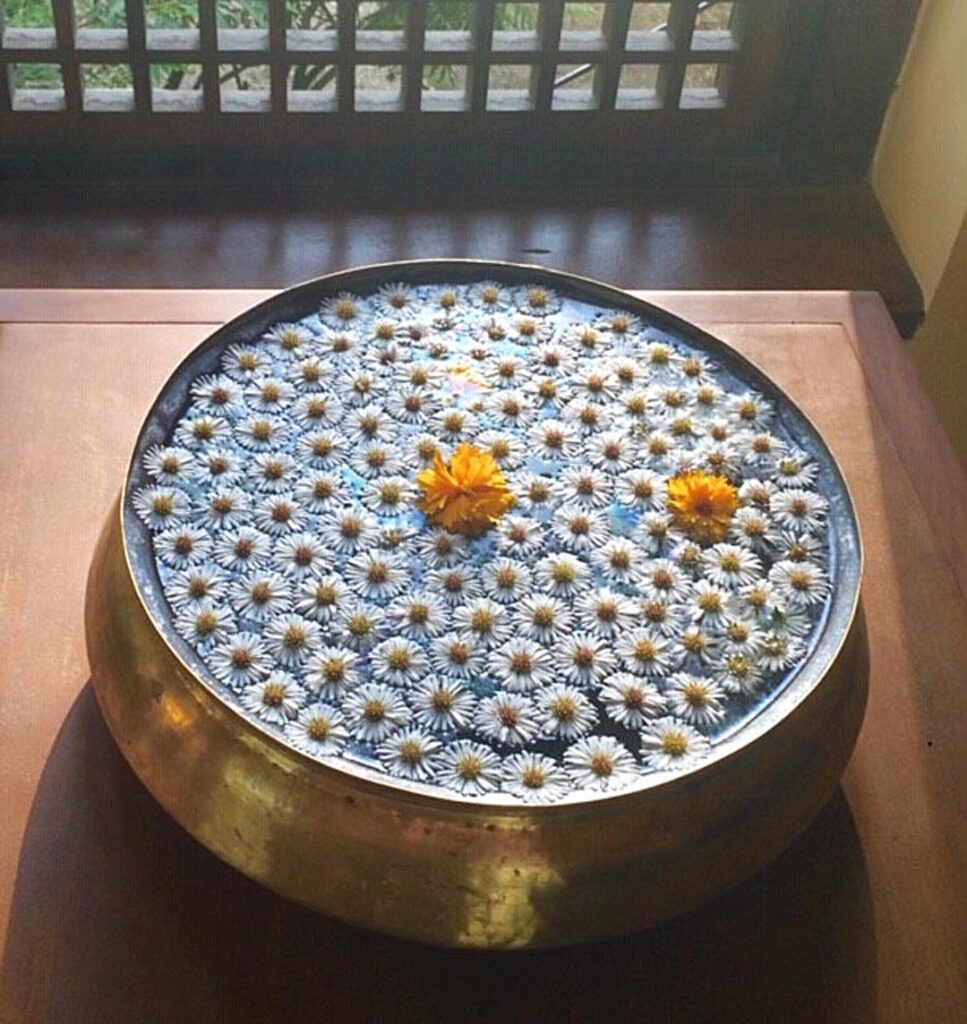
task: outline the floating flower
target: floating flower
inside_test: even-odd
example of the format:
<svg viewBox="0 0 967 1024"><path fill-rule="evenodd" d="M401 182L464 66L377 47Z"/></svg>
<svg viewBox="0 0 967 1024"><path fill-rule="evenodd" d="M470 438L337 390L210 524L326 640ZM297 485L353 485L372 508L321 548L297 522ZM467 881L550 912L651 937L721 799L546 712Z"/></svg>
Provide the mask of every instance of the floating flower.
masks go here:
<svg viewBox="0 0 967 1024"><path fill-rule="evenodd" d="M296 720L285 724L285 736L300 750L315 757L330 757L338 754L343 748L349 736L341 712L329 703L317 702L301 709Z"/></svg>
<svg viewBox="0 0 967 1024"><path fill-rule="evenodd" d="M519 753L508 758L504 763L502 773L502 789L527 802L551 802L560 799L566 795L568 790L568 779L562 768L550 758L537 753Z"/></svg>
<svg viewBox="0 0 967 1024"><path fill-rule="evenodd" d="M262 719L273 724L283 725L297 716L299 709L304 702L306 695L305 691L292 676L284 672L278 671L272 673L263 681L249 685L242 690L240 697L242 706Z"/></svg>
<svg viewBox="0 0 967 1024"><path fill-rule="evenodd" d="M411 713L400 693L389 686L376 683L366 683L351 691L343 703L342 710L355 736L364 742L377 744L408 723L411 717Z"/></svg>
<svg viewBox="0 0 967 1024"><path fill-rule="evenodd" d="M511 507L513 499L505 478L490 454L465 443L458 447L448 465L438 455L431 469L423 470L415 479L424 493L417 506L432 522L449 530L476 537L495 524Z"/></svg>
<svg viewBox="0 0 967 1024"><path fill-rule="evenodd" d="M467 728L472 720L476 700L472 692L455 680L431 677L414 687L410 699L415 715L416 720L420 725L437 732L444 732Z"/></svg>
<svg viewBox="0 0 967 1024"><path fill-rule="evenodd" d="M598 695L607 715L614 721L626 728L638 730L650 719L658 717L666 711L666 702L664 697L655 685L629 673L617 672L607 678Z"/></svg>
<svg viewBox="0 0 967 1024"><path fill-rule="evenodd" d="M503 745L510 746L520 746L530 741L538 731L539 721L534 705L528 698L520 694L504 692L499 692L479 702L474 721L475 726L480 733Z"/></svg>
<svg viewBox="0 0 967 1024"><path fill-rule="evenodd" d="M323 646L310 659L306 667L304 682L307 688L328 700L339 700L357 684L359 678L356 666L359 656L355 651L341 647Z"/></svg>
<svg viewBox="0 0 967 1024"><path fill-rule="evenodd" d="M571 740L585 735L593 728L597 721L597 713L593 705L586 695L575 686L563 684L555 684L541 690L536 699L537 706L543 716L542 729L546 735L566 740Z"/></svg>
<svg viewBox="0 0 967 1024"><path fill-rule="evenodd" d="M646 765L655 770L680 770L691 767L709 753L710 747L708 740L692 726L682 720L671 717L664 717L647 726L642 733L642 749Z"/></svg>
<svg viewBox="0 0 967 1024"><path fill-rule="evenodd" d="M701 472L693 472L671 478L667 485L667 506L672 515L675 525L689 536L701 543L717 543L725 539L739 503L738 491L726 478Z"/></svg>
<svg viewBox="0 0 967 1024"><path fill-rule="evenodd" d="M415 781L424 781L434 774L437 754L441 748L439 741L423 730L416 728L409 728L390 736L377 747L377 754L390 774Z"/></svg>
<svg viewBox="0 0 967 1024"><path fill-rule="evenodd" d="M440 784L467 796L478 796L495 791L498 787L501 776L501 761L492 749L482 744L468 740L459 740L443 749L439 759L437 778Z"/></svg>
<svg viewBox="0 0 967 1024"><path fill-rule="evenodd" d="M284 577L274 572L256 572L234 581L231 590L231 598L233 606L240 617L255 622L264 622L290 610L292 597L290 584Z"/></svg>
<svg viewBox="0 0 967 1024"><path fill-rule="evenodd" d="M615 790L627 785L637 776L637 764L630 752L616 739L610 736L593 736L580 740L565 751L564 758L565 769L575 784L582 788L602 790Z"/></svg>

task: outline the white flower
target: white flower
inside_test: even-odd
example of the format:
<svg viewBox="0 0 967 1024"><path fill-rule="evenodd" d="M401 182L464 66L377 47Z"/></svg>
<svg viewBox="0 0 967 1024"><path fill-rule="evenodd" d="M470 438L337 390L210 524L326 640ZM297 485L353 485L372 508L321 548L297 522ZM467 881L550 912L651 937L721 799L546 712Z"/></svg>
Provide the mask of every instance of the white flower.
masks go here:
<svg viewBox="0 0 967 1024"><path fill-rule="evenodd" d="M726 657L732 654L737 654L751 658L755 658L761 639L761 634L754 622L735 616L729 616L722 623L717 634L723 653Z"/></svg>
<svg viewBox="0 0 967 1024"><path fill-rule="evenodd" d="M539 552L543 546L542 532L539 523L522 516L509 515L501 519L496 530L496 546L503 554L526 558L530 558Z"/></svg>
<svg viewBox="0 0 967 1024"><path fill-rule="evenodd" d="M198 378L191 384L190 392L196 410L206 413L229 416L237 414L244 406L241 386L229 376L221 375L206 375Z"/></svg>
<svg viewBox="0 0 967 1024"><path fill-rule="evenodd" d="M514 434L504 431L485 431L478 436L475 443L477 447L489 453L499 467L503 470L510 470L520 465L524 455L524 450L519 440Z"/></svg>
<svg viewBox="0 0 967 1024"><path fill-rule="evenodd" d="M318 702L301 709L296 720L285 725L285 736L298 749L315 757L324 757L336 755L342 750L349 736L341 712L330 704Z"/></svg>
<svg viewBox="0 0 967 1024"><path fill-rule="evenodd" d="M564 598L574 596L582 587L589 572L588 565L574 556L565 552L561 552L544 557L536 564L535 572L539 583L551 596Z"/></svg>
<svg viewBox="0 0 967 1024"><path fill-rule="evenodd" d="M575 603L575 612L582 628L600 639L614 639L627 631L634 623L636 610L632 601L618 592L604 588L584 593Z"/></svg>
<svg viewBox="0 0 967 1024"><path fill-rule="evenodd" d="M629 672L643 676L662 676L671 669L671 653L669 643L667 639L649 630L639 628L623 634L617 639L616 650L622 664Z"/></svg>
<svg viewBox="0 0 967 1024"><path fill-rule="evenodd" d="M295 496L308 511L318 514L332 510L346 499L346 490L344 481L338 474L330 471L317 470L310 473L300 479L295 488Z"/></svg>
<svg viewBox="0 0 967 1024"><path fill-rule="evenodd" d="M729 403L729 417L731 421L747 429L766 430L773 414L771 407L762 397L750 392L745 393L732 397Z"/></svg>
<svg viewBox="0 0 967 1024"><path fill-rule="evenodd" d="M710 418L721 413L723 401L725 394L724 390L711 380L701 380L691 392L691 399L694 410L699 417L706 421Z"/></svg>
<svg viewBox="0 0 967 1024"><path fill-rule="evenodd" d="M747 547L760 554L765 554L772 550L778 539L778 533L767 513L754 506L743 506L736 511L729 528L730 538L736 543Z"/></svg>
<svg viewBox="0 0 967 1024"><path fill-rule="evenodd" d="M823 570L811 562L782 560L774 564L769 572L769 580L784 603L792 609L805 609L823 602L829 590L829 582Z"/></svg>
<svg viewBox="0 0 967 1024"><path fill-rule="evenodd" d="M173 575L166 584L166 596L173 609L178 610L183 607L198 608L205 600L219 601L225 596L228 579L216 566L210 563L206 563L199 566L192 566Z"/></svg>
<svg viewBox="0 0 967 1024"><path fill-rule="evenodd" d="M467 539L460 535L450 533L442 529L431 529L423 532L417 541L417 553L422 561L433 570L457 565L465 558L467 549Z"/></svg>
<svg viewBox="0 0 967 1024"><path fill-rule="evenodd" d="M770 499L770 510L777 523L783 528L799 533L816 533L824 522L828 508L828 501L816 493L796 488L789 488L773 494Z"/></svg>
<svg viewBox="0 0 967 1024"><path fill-rule="evenodd" d="M550 758L537 753L524 752L511 756L504 762L502 772L502 790L527 802L550 802L560 799L568 793L568 779L562 768Z"/></svg>
<svg viewBox="0 0 967 1024"><path fill-rule="evenodd" d="M617 399L622 413L619 419L623 418L636 436L642 436L647 430L650 405L650 398L647 391L639 388L635 388L622 392Z"/></svg>
<svg viewBox="0 0 967 1024"><path fill-rule="evenodd" d="M320 539L327 550L339 555L351 555L367 547L376 541L378 532L378 520L370 513L360 508L349 508L323 521L320 535Z"/></svg>
<svg viewBox="0 0 967 1024"><path fill-rule="evenodd" d="M559 499L559 487L556 481L551 477L529 473L519 473L510 479L511 489L515 496L518 506L523 510L534 514L553 507Z"/></svg>
<svg viewBox="0 0 967 1024"><path fill-rule="evenodd" d="M591 552L592 564L601 574L607 583L631 586L636 585L639 575L639 568L643 562L638 548L630 539L623 537L614 537L606 543Z"/></svg>
<svg viewBox="0 0 967 1024"><path fill-rule="evenodd" d="M645 728L642 733L642 748L646 766L654 770L682 770L691 767L709 754L710 748L708 740L688 723L670 716L661 718Z"/></svg>
<svg viewBox="0 0 967 1024"><path fill-rule="evenodd" d="M304 663L320 645L320 628L317 623L294 614L282 614L269 621L263 632L263 638L269 650L280 664L287 668L294 668Z"/></svg>
<svg viewBox="0 0 967 1024"><path fill-rule="evenodd" d="M334 329L325 331L316 339L316 343L328 359L338 366L345 366L354 365L359 357L359 338L353 331L345 329Z"/></svg>
<svg viewBox="0 0 967 1024"><path fill-rule="evenodd" d="M145 470L159 485L170 485L184 483L189 474L189 470L194 459L192 453L186 449L154 445L145 452L143 459Z"/></svg>
<svg viewBox="0 0 967 1024"><path fill-rule="evenodd" d="M193 480L203 485L216 482L225 485L236 482L244 475L243 464L237 452L226 448L219 448L197 453L191 468L191 476Z"/></svg>
<svg viewBox="0 0 967 1024"><path fill-rule="evenodd" d="M291 363L286 372L286 379L296 386L299 391L312 392L319 391L325 388L330 372L328 364L318 357L313 355L296 362Z"/></svg>
<svg viewBox="0 0 967 1024"><path fill-rule="evenodd" d="M585 450L592 465L609 474L615 475L626 471L633 462L635 451L631 438L626 434L619 431L608 431L595 435L586 441Z"/></svg>
<svg viewBox="0 0 967 1024"><path fill-rule="evenodd" d="M430 677L417 685L412 691L410 702L414 710L416 721L421 725L434 731L442 732L469 728L476 702L473 693L458 682L444 678Z"/></svg>
<svg viewBox="0 0 967 1024"><path fill-rule="evenodd" d="M488 598L479 598L455 608L453 619L455 628L470 635L476 644L485 649L491 649L505 640L510 630L510 614L506 608Z"/></svg>
<svg viewBox="0 0 967 1024"><path fill-rule="evenodd" d="M280 493L292 487L296 474L296 465L294 460L284 453L263 453L257 455L248 465L247 475L258 491L269 493Z"/></svg>
<svg viewBox="0 0 967 1024"><path fill-rule="evenodd" d="M504 429L521 428L531 421L534 415L534 409L525 393L519 390L506 390L496 392L489 396L484 404L499 426Z"/></svg>
<svg viewBox="0 0 967 1024"><path fill-rule="evenodd" d="M557 413L573 398L573 391L568 382L550 375L531 377L525 384L523 389L525 393L537 408Z"/></svg>
<svg viewBox="0 0 967 1024"><path fill-rule="evenodd" d="M700 575L702 568L702 561L704 550L699 544L686 538L681 540L671 549L669 556L673 562L683 570L695 582Z"/></svg>
<svg viewBox="0 0 967 1024"><path fill-rule="evenodd" d="M658 340L647 344L642 354L654 379L668 379L672 372L676 370L680 357L676 350L669 344Z"/></svg>
<svg viewBox="0 0 967 1024"><path fill-rule="evenodd" d="M204 562L211 555L212 543L209 534L203 529L186 524L167 529L154 536L154 549L158 558L171 568L182 569Z"/></svg>
<svg viewBox="0 0 967 1024"><path fill-rule="evenodd" d="M192 606L183 607L175 619L175 627L182 636L200 650L206 650L216 643L225 640L235 627L234 620L230 610L219 606L208 598Z"/></svg>
<svg viewBox="0 0 967 1024"><path fill-rule="evenodd" d="M806 654L806 646L799 638L793 635L777 631L769 631L764 634L760 642L758 654L760 664L768 671L781 671L798 662Z"/></svg>
<svg viewBox="0 0 967 1024"><path fill-rule="evenodd" d="M618 310L606 315L597 325L602 330L611 332L613 338L618 341L632 340L640 328L641 323L638 317L623 310Z"/></svg>
<svg viewBox="0 0 967 1024"><path fill-rule="evenodd" d="M474 725L481 734L501 744L509 746L520 746L532 740L538 731L539 722L535 707L528 698L520 694L499 691L479 702L474 718Z"/></svg>
<svg viewBox="0 0 967 1024"><path fill-rule="evenodd" d="M307 577L301 582L295 604L296 611L323 624L329 623L337 614L342 604L348 596L349 592L340 575L328 574L321 577Z"/></svg>
<svg viewBox="0 0 967 1024"><path fill-rule="evenodd" d="M571 613L566 603L554 597L534 594L523 599L517 607L518 623L521 633L525 636L549 645L567 630L571 621Z"/></svg>
<svg viewBox="0 0 967 1024"><path fill-rule="evenodd" d="M593 705L584 693L576 687L563 684L554 684L541 690L536 699L537 705L543 717L542 728L546 735L567 740L571 740L585 735L592 730L597 721L597 713Z"/></svg>
<svg viewBox="0 0 967 1024"><path fill-rule="evenodd" d="M425 781L435 774L437 754L441 748L439 741L421 729L408 728L394 734L382 742L377 749L377 754L390 774L415 781Z"/></svg>
<svg viewBox="0 0 967 1024"><path fill-rule="evenodd" d="M280 537L290 532L300 532L305 526L305 513L294 497L288 494L275 494L267 497L255 506L253 516L255 524L259 529L275 537Z"/></svg>
<svg viewBox="0 0 967 1024"><path fill-rule="evenodd" d="M312 339L311 333L299 323L280 323L275 325L263 335L263 340L269 344L277 356L285 358L293 358L299 356Z"/></svg>
<svg viewBox="0 0 967 1024"><path fill-rule="evenodd" d="M717 585L727 589L735 590L754 581L762 573L762 563L758 556L746 549L733 544L720 543L706 550L703 557L704 572L707 579Z"/></svg>
<svg viewBox="0 0 967 1024"><path fill-rule="evenodd" d="M402 636L412 639L435 637L447 629L449 621L447 608L440 598L428 591L419 591L411 594L403 594L388 607L387 614L392 628Z"/></svg>
<svg viewBox="0 0 967 1024"><path fill-rule="evenodd" d="M476 429L476 425L472 414L466 410L451 406L443 409L434 416L435 429L434 433L439 435L443 440L456 443L473 439Z"/></svg>
<svg viewBox="0 0 967 1024"><path fill-rule="evenodd" d="M179 423L175 431L174 437L177 442L189 449L199 450L216 443L224 441L230 433L230 427L226 420L220 417L202 414L186 418ZM193 465L189 470L189 476L193 471Z"/></svg>
<svg viewBox="0 0 967 1024"><path fill-rule="evenodd" d="M503 354L495 357L486 368L485 373L486 378L494 387L508 389L517 387L523 383L523 378L526 374L526 365L523 360L512 354Z"/></svg>
<svg viewBox="0 0 967 1024"><path fill-rule="evenodd" d="M551 680L552 662L548 651L533 641L525 638L514 638L489 655L488 666L491 672L510 692L528 692L544 685Z"/></svg>
<svg viewBox="0 0 967 1024"><path fill-rule="evenodd" d="M301 533L284 537L277 541L275 548L275 564L278 569L287 575L299 580L317 571L326 559L326 553L320 542L313 534Z"/></svg>
<svg viewBox="0 0 967 1024"><path fill-rule="evenodd" d="M346 603L338 613L338 621L343 641L357 651L372 645L379 639L384 620L384 614L380 608L360 601Z"/></svg>
<svg viewBox="0 0 967 1024"><path fill-rule="evenodd" d="M721 687L711 679L685 672L680 672L670 677L666 693L670 711L681 719L698 726L707 726L716 724L724 718L725 712L723 705L725 695Z"/></svg>
<svg viewBox="0 0 967 1024"><path fill-rule="evenodd" d="M730 611L730 600L733 592L706 580L698 580L695 585L689 600L689 613L692 621L713 628L721 624Z"/></svg>
<svg viewBox="0 0 967 1024"><path fill-rule="evenodd" d="M252 684L270 671L272 663L259 635L241 631L233 635L214 650L207 660L215 675L219 680L236 689Z"/></svg>
<svg viewBox="0 0 967 1024"><path fill-rule="evenodd" d="M257 372L261 371L268 360L268 353L263 351L256 345L241 343L237 343L229 346L222 355L222 366L225 373L234 380L244 383L253 378Z"/></svg>
<svg viewBox="0 0 967 1024"><path fill-rule="evenodd" d="M257 622L264 622L290 609L292 600L291 588L288 582L278 573L257 571L243 577L235 579L231 588L231 601L240 617Z"/></svg>
<svg viewBox="0 0 967 1024"><path fill-rule="evenodd" d="M359 679L357 668L358 654L347 648L328 646L322 646L310 659L306 667L304 682L308 689L328 700L339 700L358 683Z"/></svg>
<svg viewBox="0 0 967 1024"><path fill-rule="evenodd" d="M742 588L733 596L732 603L737 615L750 619L758 625L767 625L772 623L777 612L785 610L786 604L772 583L767 580L758 580Z"/></svg>
<svg viewBox="0 0 967 1024"><path fill-rule="evenodd" d="M503 604L514 604L527 594L531 583L531 575L525 564L508 558L498 558L491 561L481 572L483 589L491 598Z"/></svg>
<svg viewBox="0 0 967 1024"><path fill-rule="evenodd" d="M692 592L692 584L683 571L673 560L661 558L649 561L642 565L640 572L640 586L642 595L647 598L659 597L673 603L686 600Z"/></svg>
<svg viewBox="0 0 967 1024"><path fill-rule="evenodd" d="M599 403L603 406L607 405L617 390L617 384L612 375L609 366L605 363L592 363L583 367L577 373L573 374L571 379L580 400Z"/></svg>
<svg viewBox="0 0 967 1024"><path fill-rule="evenodd" d="M576 349L583 356L589 357L596 356L611 345L611 338L588 323L574 325L568 332L567 337L568 343Z"/></svg>
<svg viewBox="0 0 967 1024"><path fill-rule="evenodd" d="M293 404L292 413L295 420L303 427L315 429L334 427L339 424L343 416L343 405L336 395L328 393L311 393L301 397Z"/></svg>
<svg viewBox="0 0 967 1024"><path fill-rule="evenodd" d="M666 496L666 482L659 474L647 469L633 469L619 476L616 482L615 495L620 504L645 510L657 510L664 507Z"/></svg>
<svg viewBox="0 0 967 1024"><path fill-rule="evenodd" d="M411 686L426 672L427 664L426 657L421 647L412 641L402 637L394 637L381 642L370 652L370 662L373 675L377 680L399 686Z"/></svg>
<svg viewBox="0 0 967 1024"><path fill-rule="evenodd" d="M807 533L798 533L791 531L783 531L777 539L776 561L786 560L797 562L807 561L822 564L826 557L826 548L824 540Z"/></svg>
<svg viewBox="0 0 967 1024"><path fill-rule="evenodd" d="M437 454L445 462L449 460L450 454L449 446L445 445L440 439L429 433L425 433L409 439L407 444L408 460L408 465L412 465L419 470L434 465Z"/></svg>
<svg viewBox="0 0 967 1024"><path fill-rule="evenodd" d="M303 458L313 467L319 469L328 469L333 468L342 462L346 442L340 433L329 430L318 430L301 436L298 441L297 452Z"/></svg>
<svg viewBox="0 0 967 1024"><path fill-rule="evenodd" d="M613 790L627 785L637 777L637 766L632 754L612 736L592 736L580 740L565 751L564 762L568 775L577 786L590 789Z"/></svg>
<svg viewBox="0 0 967 1024"><path fill-rule="evenodd" d="M260 377L251 380L245 388L244 395L246 402L250 409L260 413L278 413L287 407L295 396L295 388L288 380L268 377Z"/></svg>
<svg viewBox="0 0 967 1024"><path fill-rule="evenodd" d="M645 624L653 630L667 636L672 636L683 627L688 620L687 608L681 604L671 602L665 598L656 595L642 598L640 608L640 615Z"/></svg>
<svg viewBox="0 0 967 1024"><path fill-rule="evenodd" d="M342 710L354 735L365 743L377 744L408 723L411 717L411 712L399 692L385 685L376 683L364 683L350 692L343 703Z"/></svg>
<svg viewBox="0 0 967 1024"><path fill-rule="evenodd" d="M572 353L566 346L552 342L542 342L533 348L530 361L544 372L563 375L568 371L573 364L574 360Z"/></svg>
<svg viewBox="0 0 967 1024"><path fill-rule="evenodd" d="M287 673L277 671L272 673L264 680L245 687L239 696L243 707L263 720L274 724L283 725L296 716L306 697L305 690Z"/></svg>
<svg viewBox="0 0 967 1024"><path fill-rule="evenodd" d="M818 467L807 454L798 450L792 450L776 460L775 467L775 473L776 481L780 487L801 489L810 487L814 482L818 474Z"/></svg>
<svg viewBox="0 0 967 1024"><path fill-rule="evenodd" d="M658 717L666 711L665 699L656 686L634 675L624 672L618 672L609 676L598 695L607 715L621 726L635 730L641 729L648 719Z"/></svg>
<svg viewBox="0 0 967 1024"><path fill-rule="evenodd" d="M755 478L748 478L740 485L738 493L740 504L747 506L755 506L761 510L768 511L770 506L771 496L776 492L776 486L772 481Z"/></svg>
<svg viewBox="0 0 967 1024"><path fill-rule="evenodd" d="M242 490L228 486L216 486L207 492L205 503L200 506L200 522L203 527L213 530L229 528L241 525L245 518L249 507L248 495Z"/></svg>
<svg viewBox="0 0 967 1024"><path fill-rule="evenodd" d="M263 533L250 527L241 527L235 531L225 532L220 535L214 548L213 557L218 564L230 572L238 573L264 564L270 554L271 544L270 538Z"/></svg>
<svg viewBox="0 0 967 1024"><path fill-rule="evenodd" d="M564 470L560 477L561 496L564 503L571 504L588 509L597 509L606 507L611 501L613 490L612 482L608 476L599 470L588 467L574 466Z"/></svg>
<svg viewBox="0 0 967 1024"><path fill-rule="evenodd" d="M669 554L683 538L681 533L673 527L670 516L664 512L646 512L642 518L636 536L641 548L651 556L663 556Z"/></svg>
<svg viewBox="0 0 967 1024"><path fill-rule="evenodd" d="M606 540L609 535L607 519L603 513L575 504L567 504L559 507L555 512L552 529L564 549L577 554L586 554L600 547Z"/></svg>
<svg viewBox="0 0 967 1024"><path fill-rule="evenodd" d="M426 586L440 597L446 605L453 607L480 595L480 584L476 575L469 569L458 566L451 566L430 572L426 577Z"/></svg>
<svg viewBox="0 0 967 1024"><path fill-rule="evenodd" d="M768 431L757 431L753 430L740 432L735 439L745 465L753 473L761 469L767 471L774 466L776 461L786 451L786 445L778 438Z"/></svg>
<svg viewBox="0 0 967 1024"><path fill-rule="evenodd" d="M411 315L417 311L417 296L411 287L403 283L390 283L380 287L372 300L374 308L381 314L389 316Z"/></svg>
<svg viewBox="0 0 967 1024"><path fill-rule="evenodd" d="M584 396L578 396L567 403L562 411L562 419L572 424L582 437L588 437L598 431L608 429L611 421L611 415L605 407Z"/></svg>
<svg viewBox="0 0 967 1024"><path fill-rule="evenodd" d="M721 649L721 643L719 637L709 632L701 625L692 623L674 637L676 651L680 667L692 669L703 669L717 657Z"/></svg>
<svg viewBox="0 0 967 1024"><path fill-rule="evenodd" d="M627 356L618 356L613 358L610 364L611 373L618 386L623 389L630 389L644 380L645 376L644 370L636 360Z"/></svg>
<svg viewBox="0 0 967 1024"><path fill-rule="evenodd" d="M590 633L576 633L562 640L556 652L556 663L558 671L568 682L581 686L595 684L616 668L615 656L609 643Z"/></svg>
<svg viewBox="0 0 967 1024"><path fill-rule="evenodd" d="M132 500L133 505L139 517L152 530L158 531L170 528L180 520L188 516L190 512L190 503L183 492L173 487L146 487L136 492Z"/></svg>
<svg viewBox="0 0 967 1024"><path fill-rule="evenodd" d="M435 671L446 677L462 680L472 678L480 672L482 652L476 650L472 639L464 634L448 633L432 641L429 651L430 662Z"/></svg>
<svg viewBox="0 0 967 1024"><path fill-rule="evenodd" d="M675 468L679 442L669 433L657 429L651 431L643 441L643 450L646 466L654 471L667 473Z"/></svg>
<svg viewBox="0 0 967 1024"><path fill-rule="evenodd" d="M514 293L514 299L517 306L522 312L530 316L543 317L555 313L561 308L562 298L552 289L543 285L520 286Z"/></svg>
<svg viewBox="0 0 967 1024"><path fill-rule="evenodd" d="M349 292L344 291L324 301L320 310L320 316L324 323L333 328L338 329L356 325L368 312L368 304L358 297Z"/></svg>
<svg viewBox="0 0 967 1024"><path fill-rule="evenodd" d="M497 789L500 779L501 761L492 749L484 745L468 740L460 740L444 748L438 763L437 782L466 796L479 796Z"/></svg>

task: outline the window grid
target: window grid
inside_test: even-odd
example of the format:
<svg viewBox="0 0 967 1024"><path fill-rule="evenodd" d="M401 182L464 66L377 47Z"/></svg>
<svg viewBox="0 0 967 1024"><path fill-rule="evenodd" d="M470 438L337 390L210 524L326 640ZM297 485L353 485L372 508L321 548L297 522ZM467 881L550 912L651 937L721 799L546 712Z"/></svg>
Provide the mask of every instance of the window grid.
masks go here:
<svg viewBox="0 0 967 1024"><path fill-rule="evenodd" d="M250 113L291 113L289 79L296 66L317 65L335 68L335 102L295 107L318 116L369 110L365 85L358 82L357 68L400 68L400 102L390 109L412 115L469 112L502 116L507 105L487 103L493 68L528 67L527 109L540 112L679 109L713 111L726 106L731 71L740 50L734 15L727 30L696 30L696 20L709 5L701 0L668 0L666 27L643 32L633 28L633 9L643 6L630 0L605 0L594 31L568 30L566 0L541 0L535 29L501 30L499 43L494 39L496 0L472 0L470 32L427 31L428 0L408 0L402 30L357 32L358 0L337 0L335 29L288 29L286 0L269 0L267 29L218 29L216 0L198 0L198 28L154 28L146 19L145 0L124 0L126 28L78 28L74 0L52 0L53 25L36 27L4 26L0 0L0 117L17 116L21 109L84 112L84 65L119 65L129 69L132 100L126 107L141 115L155 112L152 67L185 64L201 67L201 110L211 118L222 113L224 88L220 68L265 69L265 104L248 104ZM62 88L22 109L16 99L15 67L33 64L59 65ZM623 71L643 64L656 69L655 102L625 102L620 94ZM444 66L458 69L462 90L443 91L430 103L425 102L427 71ZM196 111L199 105L164 102L163 113ZM110 113L126 109L120 102L97 104L94 109ZM742 0L726 5L738 16ZM692 80L702 80L702 88L688 86Z"/></svg>

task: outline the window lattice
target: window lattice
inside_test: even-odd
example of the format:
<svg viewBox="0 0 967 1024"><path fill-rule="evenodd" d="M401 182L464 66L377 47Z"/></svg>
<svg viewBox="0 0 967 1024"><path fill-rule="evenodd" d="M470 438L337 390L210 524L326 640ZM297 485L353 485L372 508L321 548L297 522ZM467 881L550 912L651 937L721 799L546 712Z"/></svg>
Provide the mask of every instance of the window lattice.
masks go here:
<svg viewBox="0 0 967 1024"><path fill-rule="evenodd" d="M197 0L197 6L157 0L124 0L123 8L94 0L0 0L0 118L30 112L177 114L342 113L401 112L428 115L467 112L715 110L728 104L730 72L739 49L742 3L698 0L514 3L485 0L409 0L387 3L327 0Z"/></svg>

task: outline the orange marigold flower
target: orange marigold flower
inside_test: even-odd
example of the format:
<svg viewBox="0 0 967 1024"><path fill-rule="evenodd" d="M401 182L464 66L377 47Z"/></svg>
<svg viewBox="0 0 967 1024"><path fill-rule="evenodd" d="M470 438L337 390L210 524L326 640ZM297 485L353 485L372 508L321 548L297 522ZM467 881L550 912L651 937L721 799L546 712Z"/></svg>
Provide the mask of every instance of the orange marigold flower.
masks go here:
<svg viewBox="0 0 967 1024"><path fill-rule="evenodd" d="M490 453L479 449L468 443L462 443L455 452L448 467L438 452L431 467L420 472L415 479L424 492L416 506L434 523L449 530L475 536L482 533L496 522L512 505L514 500L505 478Z"/></svg>
<svg viewBox="0 0 967 1024"><path fill-rule="evenodd" d="M695 541L708 544L721 542L727 535L730 523L739 503L737 489L723 476L694 471L675 476L669 480L667 489L669 510L676 525Z"/></svg>

